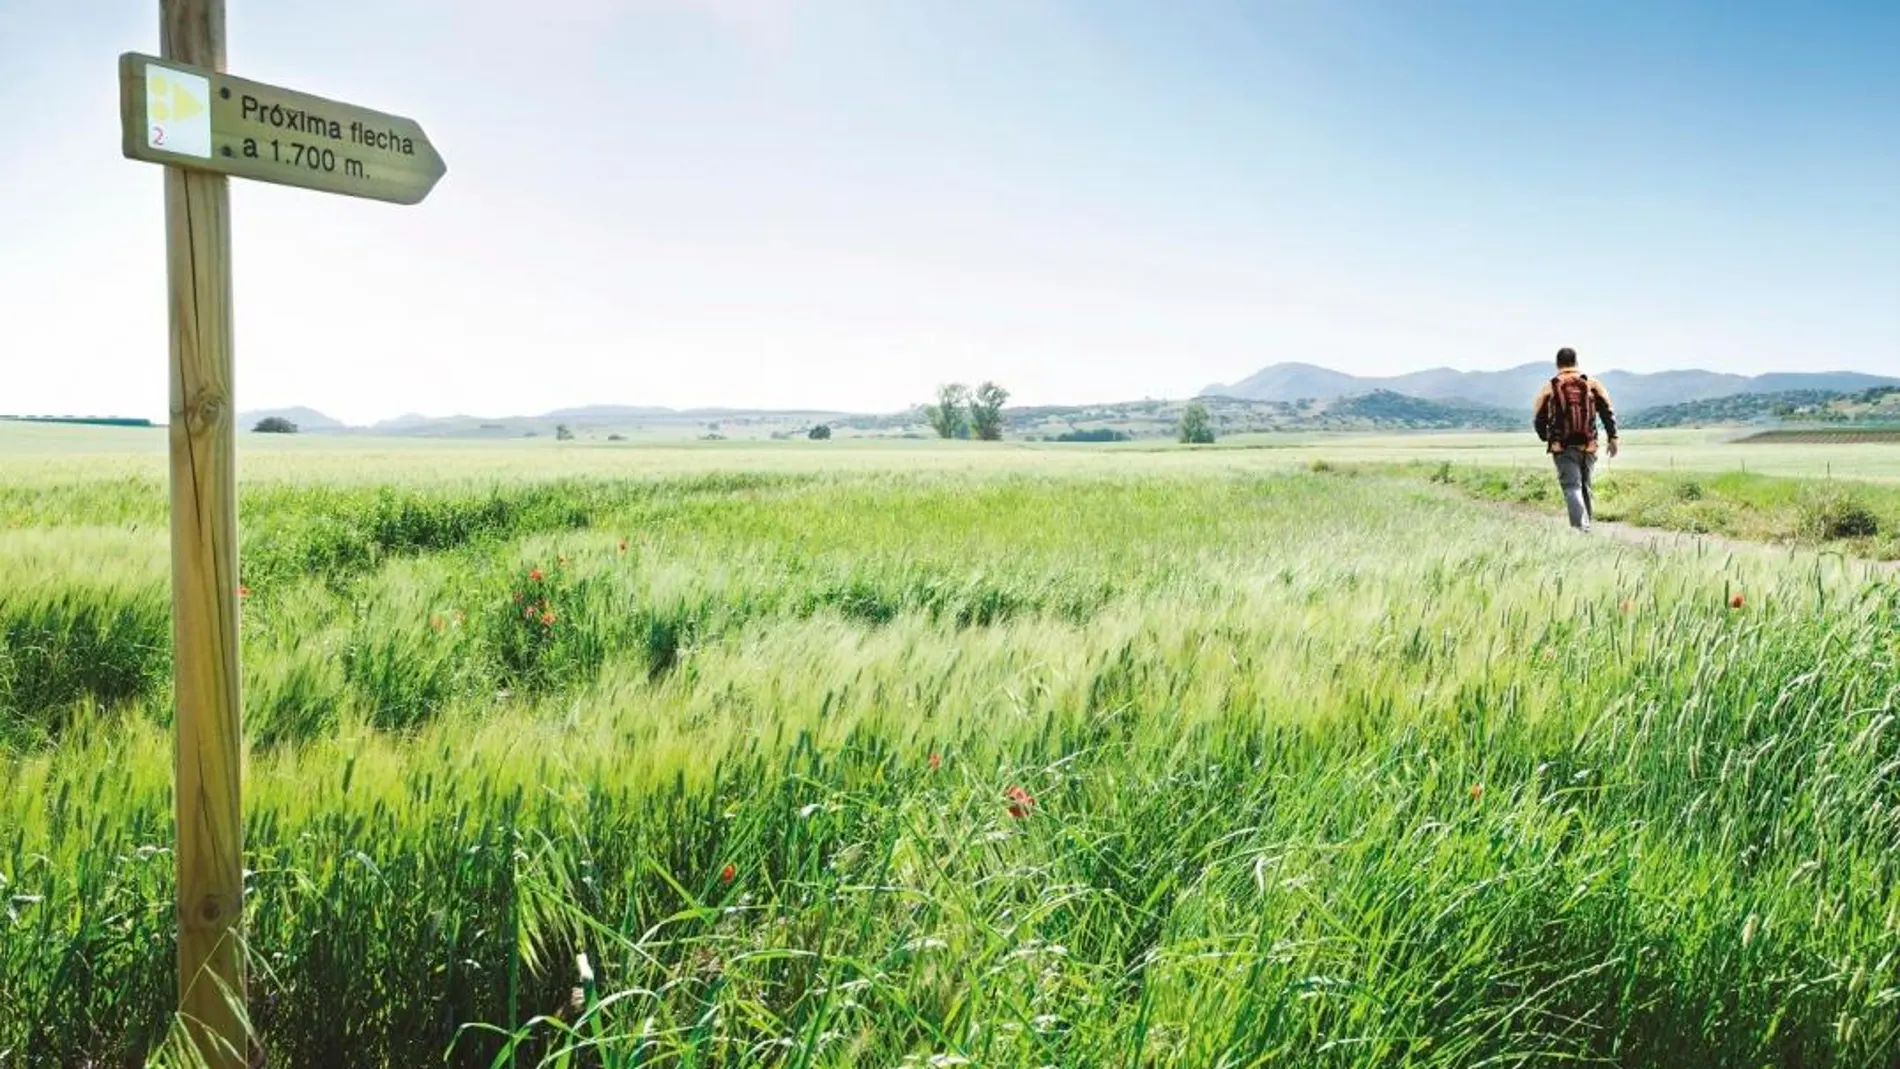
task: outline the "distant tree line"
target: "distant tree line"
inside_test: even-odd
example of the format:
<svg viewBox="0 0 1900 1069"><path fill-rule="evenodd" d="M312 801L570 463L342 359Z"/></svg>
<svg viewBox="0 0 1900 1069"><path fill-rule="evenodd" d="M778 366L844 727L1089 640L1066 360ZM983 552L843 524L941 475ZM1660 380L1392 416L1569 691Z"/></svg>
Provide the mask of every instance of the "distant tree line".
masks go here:
<svg viewBox="0 0 1900 1069"><path fill-rule="evenodd" d="M1732 395L1652 407L1638 411L1622 422L1633 429L1714 425L1776 419L1808 419L1825 418L1829 405L1842 399L1846 395L1833 391L1799 390L1765 393Z"/></svg>
<svg viewBox="0 0 1900 1069"><path fill-rule="evenodd" d="M942 439L1001 440L1004 428L1003 409L1010 395L1006 389L991 381L985 381L974 390L961 383L952 383L941 386L935 403L924 406L923 413L932 430ZM1193 402L1184 411L1178 430L1179 440L1185 444L1209 444L1216 441L1212 418L1205 404ZM1093 442L1100 443L1131 440L1132 435L1115 428L1075 429L1055 436L1056 442Z"/></svg>
<svg viewBox="0 0 1900 1069"><path fill-rule="evenodd" d="M90 417L22 415L0 414L0 420L9 421L123 427L153 427L151 419L127 417Z"/></svg>
<svg viewBox="0 0 1900 1069"><path fill-rule="evenodd" d="M1528 425L1529 417L1493 406L1455 400L1438 400L1421 398L1388 390L1374 390L1367 393L1338 399L1328 406L1327 414L1338 420L1403 429L1470 429L1519 430Z"/></svg>
<svg viewBox="0 0 1900 1069"><path fill-rule="evenodd" d="M994 382L986 381L973 391L967 385L952 383L939 387L937 404L925 406L925 416L933 430L943 439L975 439L985 441L1000 441L1003 431L1003 408L1010 396L1008 391Z"/></svg>

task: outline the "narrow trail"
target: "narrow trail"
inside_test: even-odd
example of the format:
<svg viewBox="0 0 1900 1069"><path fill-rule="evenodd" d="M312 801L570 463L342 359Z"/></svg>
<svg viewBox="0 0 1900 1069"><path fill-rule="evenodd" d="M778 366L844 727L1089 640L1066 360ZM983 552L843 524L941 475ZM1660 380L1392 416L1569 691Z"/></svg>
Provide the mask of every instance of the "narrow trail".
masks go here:
<svg viewBox="0 0 1900 1069"><path fill-rule="evenodd" d="M1717 535L1638 526L1620 522L1597 521L1592 525L1590 536L1610 539L1634 546L1657 550L1690 550L1704 552L1739 553L1770 553L1792 558L1799 556L1837 556L1846 564L1863 566L1875 575L1886 576L1900 575L1900 561L1882 561L1835 551L1818 550L1779 543L1744 540ZM1567 526L1567 521L1559 507L1555 514L1549 509L1528 505L1506 505L1501 506L1511 513L1555 526Z"/></svg>

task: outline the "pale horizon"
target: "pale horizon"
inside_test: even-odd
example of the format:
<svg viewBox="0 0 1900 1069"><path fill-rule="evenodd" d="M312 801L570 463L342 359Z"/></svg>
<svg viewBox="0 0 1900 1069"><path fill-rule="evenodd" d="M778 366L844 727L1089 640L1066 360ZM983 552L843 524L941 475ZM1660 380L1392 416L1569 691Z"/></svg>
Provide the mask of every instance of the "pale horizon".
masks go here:
<svg viewBox="0 0 1900 1069"><path fill-rule="evenodd" d="M1428 369L1503 370L1542 361L1566 344L1599 370L1900 373L1900 6L1683 3L1526 12L1501 0L1472 0L1429 12L1403 4L1009 3L893 7L848 0L555 0L524 21L494 2L234 3L229 13L230 73L416 118L447 161L448 173L423 205L399 207L233 179L238 410L308 407L358 427L404 414L518 416L596 405L894 413L928 400L939 382L998 380L1022 406L1180 398L1284 362L1381 377ZM167 392L161 172L119 156L116 56L157 50L156 13L147 6L87 0L11 8L0 50L0 102L16 120L0 209L0 412L165 418Z"/></svg>
<svg viewBox="0 0 1900 1069"><path fill-rule="evenodd" d="M677 413L800 414L806 413L851 416L891 416L934 401L934 392L915 403L888 409L852 409L835 406L775 406L745 407L716 404L677 407L620 402L608 399L538 411L425 412L412 410L380 416L366 422L339 420L355 430L417 417L431 420L456 419L535 419L570 410L607 408L664 410ZM1012 395L1007 407L1071 407L1155 401L1184 402L1206 394L1199 390L1175 394L1065 400L1022 401ZM1506 373L1528 367L1543 367L1551 361L1527 361L1505 367L1463 368L1446 365L1404 369L1387 374L1359 376L1366 379L1388 379L1413 374L1448 371L1460 374ZM1639 371L1615 367L1596 367L1580 359L1580 366L1593 375L1616 374L1648 375L1698 371L1720 373L1714 369L1682 367ZM1900 380L1900 368L1892 372L1868 371L1846 368L1787 368L1762 374L1869 374ZM332 419L336 414L308 405L293 404L243 410L253 412L310 409ZM1267 365L1219 385L1231 386L1272 365ZM1281 361L1281 365L1303 365L1336 371L1302 361Z"/></svg>

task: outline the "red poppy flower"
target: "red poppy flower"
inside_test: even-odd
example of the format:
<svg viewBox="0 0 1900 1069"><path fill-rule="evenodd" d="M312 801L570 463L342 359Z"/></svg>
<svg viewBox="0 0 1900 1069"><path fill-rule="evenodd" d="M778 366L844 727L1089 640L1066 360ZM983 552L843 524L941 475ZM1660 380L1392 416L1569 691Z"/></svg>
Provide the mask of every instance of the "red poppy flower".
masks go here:
<svg viewBox="0 0 1900 1069"><path fill-rule="evenodd" d="M252 595L249 587L248 586L240 584L238 588L238 594L240 598L247 598Z"/></svg>
<svg viewBox="0 0 1900 1069"><path fill-rule="evenodd" d="M1035 799L1026 789L1018 785L1013 785L1004 793L1009 800L1008 811L1011 818L1020 820L1027 817L1036 804Z"/></svg>
<svg viewBox="0 0 1900 1069"><path fill-rule="evenodd" d="M555 621L555 614L551 611L545 611L541 616L541 622L544 627L551 627Z"/></svg>
<svg viewBox="0 0 1900 1069"><path fill-rule="evenodd" d="M930 769L934 771L940 769L942 762L941 755L933 751L928 758L928 764Z"/></svg>
<svg viewBox="0 0 1900 1069"><path fill-rule="evenodd" d="M733 882L736 877L736 869L735 865L731 863L727 863L722 869L720 873L720 879L722 883L729 884Z"/></svg>
<svg viewBox="0 0 1900 1069"><path fill-rule="evenodd" d="M1729 599L1729 607L1738 610L1744 607L1744 599L1743 594L1739 592L1734 592Z"/></svg>
<svg viewBox="0 0 1900 1069"><path fill-rule="evenodd" d="M1469 787L1469 794L1472 800L1476 801L1481 798L1484 792L1484 788L1481 784L1475 783Z"/></svg>
<svg viewBox="0 0 1900 1069"><path fill-rule="evenodd" d="M544 576L542 570L535 566L530 572L528 577L530 582L538 583L543 581Z"/></svg>

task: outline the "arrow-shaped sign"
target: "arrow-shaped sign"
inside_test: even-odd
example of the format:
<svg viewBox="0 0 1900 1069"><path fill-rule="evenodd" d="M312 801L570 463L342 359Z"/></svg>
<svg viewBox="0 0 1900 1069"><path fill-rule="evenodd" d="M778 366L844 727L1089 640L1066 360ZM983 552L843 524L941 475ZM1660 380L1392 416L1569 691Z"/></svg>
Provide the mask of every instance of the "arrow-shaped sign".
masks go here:
<svg viewBox="0 0 1900 1069"><path fill-rule="evenodd" d="M133 159L402 204L416 204L426 197L447 168L416 121L171 61L130 53L121 56L123 154Z"/></svg>

